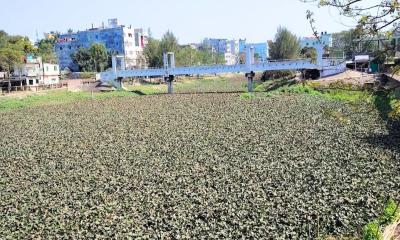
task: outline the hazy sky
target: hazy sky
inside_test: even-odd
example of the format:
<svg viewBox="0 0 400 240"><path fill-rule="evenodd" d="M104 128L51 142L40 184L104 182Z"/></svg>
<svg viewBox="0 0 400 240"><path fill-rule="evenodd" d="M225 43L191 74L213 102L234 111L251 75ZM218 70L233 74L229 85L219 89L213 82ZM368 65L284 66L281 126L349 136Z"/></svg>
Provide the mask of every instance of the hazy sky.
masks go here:
<svg viewBox="0 0 400 240"><path fill-rule="evenodd" d="M312 32L306 17L306 9L315 11L319 31L335 32L348 28L342 24L347 20L340 17L335 9L319 8L312 4L303 3L298 0L139 0L66 0L62 1L46 0L7 0L2 3L0 18L0 28L11 34L25 35L36 41L36 30L42 39L43 32L55 31L66 32L70 27L74 30L84 30L90 27L92 23L99 27L104 20L105 24L109 18L118 18L121 24L130 25L137 27L150 28L154 37L159 37L168 30L172 30L178 38L180 43L199 42L205 37L232 38L246 38L254 43L272 39L279 25L285 26L299 36L311 36Z"/></svg>

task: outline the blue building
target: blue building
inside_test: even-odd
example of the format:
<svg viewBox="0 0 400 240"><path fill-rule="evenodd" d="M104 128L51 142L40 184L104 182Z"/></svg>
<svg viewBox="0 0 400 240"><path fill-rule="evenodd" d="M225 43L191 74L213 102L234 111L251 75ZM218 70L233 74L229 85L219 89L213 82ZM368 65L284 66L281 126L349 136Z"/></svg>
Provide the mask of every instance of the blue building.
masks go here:
<svg viewBox="0 0 400 240"><path fill-rule="evenodd" d="M227 52L227 49L229 40L227 39L226 39L207 38L203 40L203 46L210 49L210 50L214 52L223 54Z"/></svg>
<svg viewBox="0 0 400 240"><path fill-rule="evenodd" d="M246 53L246 48L249 47L253 47L254 49L255 56L258 57L259 62L265 62L268 60L269 56L269 50L268 43L246 43L246 39L240 39L239 42L239 52L242 53Z"/></svg>
<svg viewBox="0 0 400 240"><path fill-rule="evenodd" d="M58 58L61 69L69 68L74 71L79 71L79 67L73 63L71 56L73 54L80 48L87 48L96 43L103 44L106 48L108 52L119 55L125 56L125 63L127 68L141 67L146 64L142 53L144 48L147 43L147 34L144 33L142 29L135 29L122 25L118 25L118 19L109 19L107 27L103 26L99 28L92 28L86 31L70 32L60 35L55 47L56 54Z"/></svg>
<svg viewBox="0 0 400 240"><path fill-rule="evenodd" d="M246 47L253 47L254 49L255 56L257 57L260 62L266 62L269 56L269 52L268 45L267 43L249 43L251 44L247 44Z"/></svg>
<svg viewBox="0 0 400 240"><path fill-rule="evenodd" d="M301 37L300 44L301 48L308 47L312 47L320 43L316 37L303 37L302 39ZM332 47L333 45L333 39L332 34L328 34L327 32L322 32L320 36L320 40L323 45L327 47Z"/></svg>
<svg viewBox="0 0 400 240"><path fill-rule="evenodd" d="M234 40L206 38L203 42L203 46L212 50L219 53L225 54L225 60L228 65L236 64L239 58L239 54L246 52L246 47L253 47L255 54L258 58L259 62L266 62L269 56L269 51L267 43L251 43L247 44L245 39Z"/></svg>
<svg viewBox="0 0 400 240"><path fill-rule="evenodd" d="M246 44L246 39L239 39L239 51L240 53L244 53L245 52Z"/></svg>

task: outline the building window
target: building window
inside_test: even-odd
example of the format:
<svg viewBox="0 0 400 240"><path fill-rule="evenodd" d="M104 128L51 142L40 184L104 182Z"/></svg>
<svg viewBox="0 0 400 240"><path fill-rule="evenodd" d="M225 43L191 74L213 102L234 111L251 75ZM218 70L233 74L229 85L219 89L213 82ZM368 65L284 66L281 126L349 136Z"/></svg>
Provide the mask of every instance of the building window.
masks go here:
<svg viewBox="0 0 400 240"><path fill-rule="evenodd" d="M54 71L58 71L58 67L56 66L54 66Z"/></svg>
<svg viewBox="0 0 400 240"><path fill-rule="evenodd" d="M135 46L139 47L137 46L139 46L139 34L137 33L135 33Z"/></svg>
<svg viewBox="0 0 400 240"><path fill-rule="evenodd" d="M33 85L33 80L29 80L29 85Z"/></svg>
<svg viewBox="0 0 400 240"><path fill-rule="evenodd" d="M128 33L128 37L133 37L132 33Z"/></svg>
<svg viewBox="0 0 400 240"><path fill-rule="evenodd" d="M49 67L47 65L46 67L46 71L49 71Z"/></svg>
<svg viewBox="0 0 400 240"><path fill-rule="evenodd" d="M40 83L39 82L38 78L37 80L36 78L36 84Z"/></svg>
<svg viewBox="0 0 400 240"><path fill-rule="evenodd" d="M72 49L72 46L67 47L70 49Z"/></svg>
<svg viewBox="0 0 400 240"><path fill-rule="evenodd" d="M63 50L62 46L61 48L60 46L60 50Z"/></svg>

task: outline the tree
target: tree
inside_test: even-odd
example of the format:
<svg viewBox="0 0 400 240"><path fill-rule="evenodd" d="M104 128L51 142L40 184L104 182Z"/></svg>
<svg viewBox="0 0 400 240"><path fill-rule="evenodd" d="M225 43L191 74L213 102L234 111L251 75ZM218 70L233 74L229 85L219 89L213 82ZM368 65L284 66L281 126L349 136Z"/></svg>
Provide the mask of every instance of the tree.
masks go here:
<svg viewBox="0 0 400 240"><path fill-rule="evenodd" d="M179 66L185 66L185 65L189 66L201 64L200 54L198 50L191 48L193 47L187 46L182 48L181 48L176 55L176 65Z"/></svg>
<svg viewBox="0 0 400 240"><path fill-rule="evenodd" d="M313 62L316 62L317 60L317 52L315 48L309 47L304 47L301 51L301 55L305 58L312 59Z"/></svg>
<svg viewBox="0 0 400 240"><path fill-rule="evenodd" d="M163 36L161 41L153 38L150 34L148 43L145 48L143 52L147 63L149 67L163 67L163 53L174 52L177 66L203 65L216 64L221 64L225 63L224 54L214 53L208 49L197 49L187 46L181 47L177 39L172 32L168 31Z"/></svg>
<svg viewBox="0 0 400 240"><path fill-rule="evenodd" d="M148 42L148 43L144 49L143 53L145 57L147 63L149 67L162 67L162 53L160 49L160 41L156 39L155 39L150 36Z"/></svg>
<svg viewBox="0 0 400 240"><path fill-rule="evenodd" d="M100 44L94 44L89 48L81 48L71 56L74 63L78 65L80 70L81 71L86 72L95 71L100 72L104 70L108 65L109 67L109 56L106 49L104 45Z"/></svg>
<svg viewBox="0 0 400 240"><path fill-rule="evenodd" d="M292 59L299 55L300 46L298 38L287 29L284 27L279 27L275 36L273 43L271 44L270 51L270 55L272 59Z"/></svg>
<svg viewBox="0 0 400 240"><path fill-rule="evenodd" d="M223 64L225 63L225 59L223 54L214 53L207 49L200 49L200 50L193 48L190 46L186 46L181 48L176 56L176 62L177 66L185 66L202 65Z"/></svg>
<svg viewBox="0 0 400 240"><path fill-rule="evenodd" d="M261 57L259 53L255 53L254 55L254 59L256 63L260 63L261 59Z"/></svg>
<svg viewBox="0 0 400 240"><path fill-rule="evenodd" d="M246 60L246 54L244 53L240 53L239 56L239 64L245 64Z"/></svg>
<svg viewBox="0 0 400 240"><path fill-rule="evenodd" d="M4 48L0 48L0 69L1 71L5 71L9 74L6 75L9 75L13 70L14 66L22 63L23 62L24 54L21 50L10 48L12 47L2 47ZM11 89L11 81L9 78L8 85L8 91L12 90Z"/></svg>
<svg viewBox="0 0 400 240"><path fill-rule="evenodd" d="M37 51L27 37L19 36L9 36L5 31L0 31L0 71L6 71L10 74L13 70L14 66L22 63L24 58L28 54L36 54Z"/></svg>
<svg viewBox="0 0 400 240"><path fill-rule="evenodd" d="M370 35L377 36L383 31L387 31L392 33L399 30L400 26L398 25L400 18L400 4L398 0L383 0L374 2L369 0L301 0L304 2L318 2L319 6L324 7L333 7L339 10L340 15L355 19L357 23L356 28L356 32ZM313 13L308 10L308 18L311 19Z"/></svg>
<svg viewBox="0 0 400 240"><path fill-rule="evenodd" d="M8 47L9 47L19 51L22 51L25 55L28 54L36 54L37 52L37 50L30 41L29 38L21 36L9 36L8 39L8 45L5 46Z"/></svg>
<svg viewBox="0 0 400 240"><path fill-rule="evenodd" d="M178 43L178 39L175 36L171 31L167 31L163 36L160 43L160 48L162 52L163 53L172 52L176 53L178 52L180 48Z"/></svg>
<svg viewBox="0 0 400 240"><path fill-rule="evenodd" d="M10 73L13 71L14 66L22 63L23 62L24 54L23 52L9 47L5 47L0 49L0 70L3 71Z"/></svg>
<svg viewBox="0 0 400 240"><path fill-rule="evenodd" d="M300 0L304 2L317 2L320 7L332 7L338 10L340 15L356 21L355 22L354 29L350 31L352 37L351 42L352 43L345 47L354 54L370 52L372 51L374 55L380 58L386 58L394 55L397 46L390 41L390 38L400 30L399 19L400 21L400 5L398 0L382 0L378 1L362 0ZM313 12L307 10L307 18L310 22L311 27L315 36L319 38L318 32L315 26L316 19L315 21Z"/></svg>
<svg viewBox="0 0 400 240"><path fill-rule="evenodd" d="M73 62L79 66L79 70L85 72L89 71L93 71L93 70L90 53L89 49L85 48L80 48L80 49L71 55Z"/></svg>
<svg viewBox="0 0 400 240"><path fill-rule="evenodd" d="M55 43L54 40L50 39L42 39L37 43L38 51L37 49L38 55L42 57L43 62L47 63L51 63L55 64L58 63L58 59L55 53L54 46Z"/></svg>
<svg viewBox="0 0 400 240"><path fill-rule="evenodd" d="M8 40L8 35L5 31L1 30L0 31L0 49L4 47L7 44Z"/></svg>
<svg viewBox="0 0 400 240"><path fill-rule="evenodd" d="M94 43L89 49L90 56L91 60L91 63L93 68L96 72L100 72L104 70L108 65L108 57L107 50L103 44Z"/></svg>

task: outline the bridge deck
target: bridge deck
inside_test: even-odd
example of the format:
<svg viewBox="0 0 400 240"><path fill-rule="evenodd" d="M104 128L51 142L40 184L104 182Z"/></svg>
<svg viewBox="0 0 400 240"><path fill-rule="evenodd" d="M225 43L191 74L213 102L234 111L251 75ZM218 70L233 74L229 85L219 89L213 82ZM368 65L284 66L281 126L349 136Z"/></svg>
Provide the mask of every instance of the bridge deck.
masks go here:
<svg viewBox="0 0 400 240"><path fill-rule="evenodd" d="M239 72L245 73L246 72L250 72L278 70L285 70L308 69L316 69L320 70L321 68L317 65L311 62L311 60L294 60L290 61L285 61L269 62L265 63L248 65L244 64L230 65L223 65L201 66L179 67L174 68L144 69L120 70L117 71L117 77L113 71L109 71L101 73L101 79L105 80L106 79L111 80L120 77L124 78L129 77L149 77L156 76L179 75L195 75L224 73Z"/></svg>

